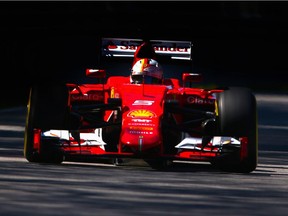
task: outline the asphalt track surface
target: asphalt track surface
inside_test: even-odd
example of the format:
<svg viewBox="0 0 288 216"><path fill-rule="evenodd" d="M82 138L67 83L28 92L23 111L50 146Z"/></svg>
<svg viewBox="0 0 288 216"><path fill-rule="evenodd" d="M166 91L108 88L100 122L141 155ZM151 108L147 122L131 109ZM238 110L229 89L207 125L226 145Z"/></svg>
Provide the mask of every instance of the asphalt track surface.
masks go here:
<svg viewBox="0 0 288 216"><path fill-rule="evenodd" d="M259 163L257 169L249 174L242 174L228 173L213 169L209 164L201 163L192 163L186 164L178 163L169 171L157 171L153 170L141 161L130 161L118 167L107 163L72 163L65 162L60 165L39 164L29 163L23 158L23 143L26 107L20 107L0 111L0 216L27 215L68 215L72 216L93 215L146 215L182 215L241 215L266 216L287 215L288 207L288 101L288 95L272 95L256 94L259 118L258 122L259 128Z"/></svg>

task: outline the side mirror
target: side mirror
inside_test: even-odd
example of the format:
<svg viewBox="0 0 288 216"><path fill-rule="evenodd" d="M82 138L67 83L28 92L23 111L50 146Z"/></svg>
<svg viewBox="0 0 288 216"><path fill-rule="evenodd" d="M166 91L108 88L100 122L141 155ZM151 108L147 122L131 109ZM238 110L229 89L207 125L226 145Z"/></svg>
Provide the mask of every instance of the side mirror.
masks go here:
<svg viewBox="0 0 288 216"><path fill-rule="evenodd" d="M183 86L185 86L185 83L189 82L190 87L191 85L191 83L194 82L200 82L204 79L203 78L202 74L196 73L183 73L182 76Z"/></svg>
<svg viewBox="0 0 288 216"><path fill-rule="evenodd" d="M106 74L106 70L102 69L86 69L86 75L87 77L100 78L105 78Z"/></svg>

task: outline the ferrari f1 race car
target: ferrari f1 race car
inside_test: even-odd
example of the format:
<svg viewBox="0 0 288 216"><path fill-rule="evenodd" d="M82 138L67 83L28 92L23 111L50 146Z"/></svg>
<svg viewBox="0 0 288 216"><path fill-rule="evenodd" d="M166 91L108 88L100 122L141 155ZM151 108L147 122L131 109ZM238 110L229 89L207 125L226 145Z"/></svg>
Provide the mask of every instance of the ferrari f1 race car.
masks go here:
<svg viewBox="0 0 288 216"><path fill-rule="evenodd" d="M187 41L151 40L112 38L101 38L101 68L93 69L86 69L86 77L93 81L89 83L39 83L31 86L27 108L27 112L24 143L24 157L30 162L59 164L65 161L73 161L88 162L100 159L123 160L127 158L143 159L153 169L162 170L167 168L176 161L208 162L222 171L248 173L253 171L257 168L258 154L257 106L254 94L249 88L236 86L211 89L196 87L196 83L202 81L202 74L180 71L178 65L190 66L192 59L191 55L192 43ZM129 61L130 67L123 69L122 61Z"/></svg>

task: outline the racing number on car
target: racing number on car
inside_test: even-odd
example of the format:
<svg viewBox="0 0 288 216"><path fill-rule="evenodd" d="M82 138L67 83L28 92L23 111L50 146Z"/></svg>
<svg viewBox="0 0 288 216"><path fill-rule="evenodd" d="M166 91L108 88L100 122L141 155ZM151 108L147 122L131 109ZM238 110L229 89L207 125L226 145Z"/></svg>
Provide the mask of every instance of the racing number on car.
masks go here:
<svg viewBox="0 0 288 216"><path fill-rule="evenodd" d="M131 105L142 105L151 106L154 102L155 101L145 100L135 100L133 104Z"/></svg>

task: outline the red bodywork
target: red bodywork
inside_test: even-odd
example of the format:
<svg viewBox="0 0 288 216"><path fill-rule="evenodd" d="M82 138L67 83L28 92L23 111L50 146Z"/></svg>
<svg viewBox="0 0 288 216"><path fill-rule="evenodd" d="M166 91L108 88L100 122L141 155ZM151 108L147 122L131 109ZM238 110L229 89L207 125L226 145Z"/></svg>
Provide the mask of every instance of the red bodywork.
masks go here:
<svg viewBox="0 0 288 216"><path fill-rule="evenodd" d="M129 77L116 76L114 77L109 77L105 84L92 84L81 85L67 84L72 89L70 95L71 103L81 103L85 102L94 103L107 103L109 98L120 98L122 102L121 109L122 116L121 129L118 145L118 151L114 152L108 152L99 145L86 145L79 146L75 140L73 145L73 140L69 144L63 145L63 151L69 155L85 155L125 157L156 158L165 158L191 160L209 160L217 155L218 150L209 144L201 151L201 143L198 144L199 148L180 150L173 154L164 152L163 136L166 136L162 132L161 123L163 118L165 101L170 100L176 100L181 107L189 106L198 107L203 107L213 113L215 109L213 93L221 92L221 90L206 91L204 89L181 87L178 79L166 79L164 85L140 84L130 84ZM103 113L103 117L104 121L108 121L115 117L114 111L108 110ZM184 121L185 115L180 113L172 116L178 124ZM81 132L85 133L91 131L83 129ZM191 133L191 135L199 135Z"/></svg>

